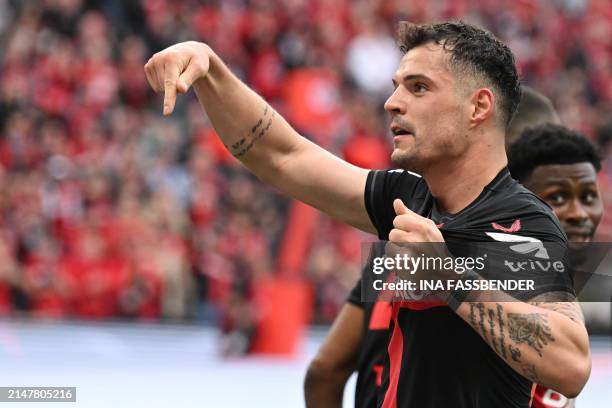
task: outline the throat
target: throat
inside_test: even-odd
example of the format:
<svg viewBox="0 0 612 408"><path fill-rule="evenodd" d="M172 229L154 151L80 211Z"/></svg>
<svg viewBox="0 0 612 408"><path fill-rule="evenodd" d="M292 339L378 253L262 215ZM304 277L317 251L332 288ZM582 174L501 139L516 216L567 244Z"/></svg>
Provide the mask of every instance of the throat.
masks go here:
<svg viewBox="0 0 612 408"><path fill-rule="evenodd" d="M436 202L437 207L440 212L451 214L456 214L458 213L467 207L479 197L485 186L479 189L474 187L474 185L456 185L454 188L452 187L444 193L440 194L435 194L432 190L432 194Z"/></svg>
<svg viewBox="0 0 612 408"><path fill-rule="evenodd" d="M427 184L432 194L435 199L438 210L450 214L455 214L463 210L476 200L487 186L492 182L505 166L505 163L495 167L491 167L485 171L472 173L449 171L440 174L436 177L432 175L426 177Z"/></svg>

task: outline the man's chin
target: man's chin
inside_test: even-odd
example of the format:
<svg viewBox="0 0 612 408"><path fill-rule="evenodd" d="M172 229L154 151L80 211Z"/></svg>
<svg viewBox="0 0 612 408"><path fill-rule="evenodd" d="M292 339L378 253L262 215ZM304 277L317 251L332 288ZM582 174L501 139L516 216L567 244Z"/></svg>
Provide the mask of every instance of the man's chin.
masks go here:
<svg viewBox="0 0 612 408"><path fill-rule="evenodd" d="M405 151L395 148L391 155L391 162L395 167L410 171L419 172L418 160L413 155L409 154Z"/></svg>
<svg viewBox="0 0 612 408"><path fill-rule="evenodd" d="M584 248L588 246L593 240L593 236L575 236L569 235L568 238L568 244L571 249L575 250L579 250Z"/></svg>

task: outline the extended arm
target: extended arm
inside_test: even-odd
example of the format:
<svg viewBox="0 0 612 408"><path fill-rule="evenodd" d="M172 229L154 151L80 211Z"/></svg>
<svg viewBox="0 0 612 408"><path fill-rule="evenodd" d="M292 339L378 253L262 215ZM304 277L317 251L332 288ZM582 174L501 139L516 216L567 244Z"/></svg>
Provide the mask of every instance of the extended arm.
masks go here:
<svg viewBox="0 0 612 408"><path fill-rule="evenodd" d="M307 407L337 408L342 406L343 393L346 382L357 366L361 341L363 334L363 324L364 314L363 309L350 303L346 303L343 307L331 328L329 333L309 366L306 376L304 386L305 399Z"/></svg>
<svg viewBox="0 0 612 408"><path fill-rule="evenodd" d="M301 136L266 102L237 78L206 43L188 42L174 45L154 55L144 67L148 81L155 91L164 93L164 114L170 114L174 108L177 92L185 93L192 84L200 103L223 142L230 152L263 181L275 187L285 194L315 207L338 219L368 232L376 232L366 212L363 195L368 171L349 164Z"/></svg>

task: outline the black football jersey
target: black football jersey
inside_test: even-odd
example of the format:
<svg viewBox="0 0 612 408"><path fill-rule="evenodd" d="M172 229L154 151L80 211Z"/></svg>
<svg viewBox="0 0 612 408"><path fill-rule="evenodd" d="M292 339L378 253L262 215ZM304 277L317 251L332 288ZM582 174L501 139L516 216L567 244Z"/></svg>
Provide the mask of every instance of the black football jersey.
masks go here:
<svg viewBox="0 0 612 408"><path fill-rule="evenodd" d="M506 364L480 336L474 329L445 304L433 303L393 302L386 354L379 405L385 408L448 408L494 408L515 407L528 408L533 384ZM448 246L469 241L514 242L525 240L533 243L550 242L566 245L567 239L558 221L548 205L512 178L505 167L483 190L479 197L459 213L447 214L438 210L435 201L424 179L413 173L401 170L371 171L368 176L365 193L366 208L381 240L387 240L396 215L393 208L393 200L399 198L413 211L436 222ZM524 301L539 294L554 291L565 291L573 293L570 271L540 285L528 294L516 293L516 298Z"/></svg>
<svg viewBox="0 0 612 408"><path fill-rule="evenodd" d="M389 328L392 310L391 303L385 301L363 302L361 291L362 284L360 279L351 292L347 300L354 305L363 309L364 315L364 329L360 346L358 365L358 373L355 392L355 408L376 408L378 404L378 398L381 394L380 389L382 382L382 374L387 353L386 349L389 338Z"/></svg>

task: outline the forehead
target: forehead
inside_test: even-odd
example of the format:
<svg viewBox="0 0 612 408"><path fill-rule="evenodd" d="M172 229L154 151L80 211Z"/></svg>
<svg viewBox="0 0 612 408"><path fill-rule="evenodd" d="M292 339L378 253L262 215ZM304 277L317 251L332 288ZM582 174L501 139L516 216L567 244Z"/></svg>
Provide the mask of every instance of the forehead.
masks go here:
<svg viewBox="0 0 612 408"><path fill-rule="evenodd" d="M435 81L445 82L453 80L449 65L449 53L443 50L442 46L432 43L427 43L414 48L410 50L404 55L400 61L399 67L395 73L396 80L400 80L407 75L424 75Z"/></svg>
<svg viewBox="0 0 612 408"><path fill-rule="evenodd" d="M593 165L589 162L581 162L581 163L558 165L543 165L535 168L530 178L531 181L538 184L543 185L557 184L596 183L597 179L597 174Z"/></svg>

